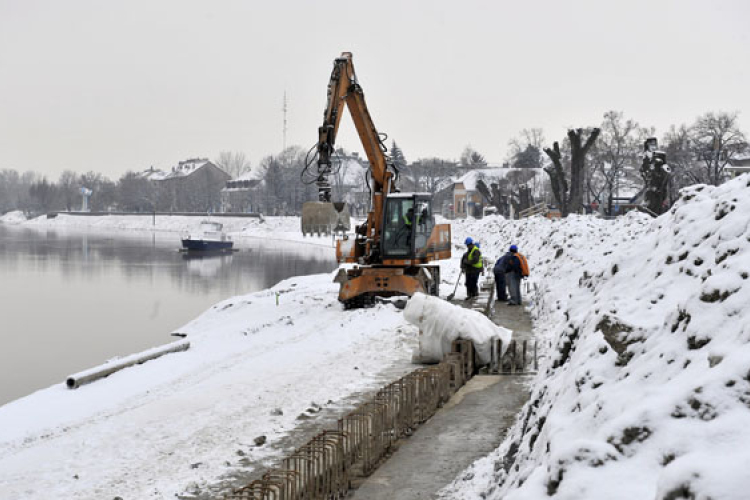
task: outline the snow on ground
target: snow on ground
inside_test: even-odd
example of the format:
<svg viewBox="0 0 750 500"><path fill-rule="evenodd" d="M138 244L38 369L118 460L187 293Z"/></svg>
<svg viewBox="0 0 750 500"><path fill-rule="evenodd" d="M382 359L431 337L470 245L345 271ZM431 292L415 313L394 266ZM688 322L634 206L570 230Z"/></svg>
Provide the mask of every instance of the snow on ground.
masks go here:
<svg viewBox="0 0 750 500"><path fill-rule="evenodd" d="M292 216L284 217L267 216L262 219L247 217L207 217L170 215L171 216L157 215L155 218L148 214L140 215L113 215L93 216L71 215L60 213L53 220L42 216L28 221L24 225L51 228L84 228L94 230L126 230L188 233L196 231L203 220L210 220L223 224L225 232L238 242L245 237L261 237L265 239L301 242L326 246L334 246L331 236L302 236L300 218Z"/></svg>
<svg viewBox="0 0 750 500"><path fill-rule="evenodd" d="M444 498L526 499L531 498L745 498L750 485L750 358L747 276L750 272L750 182L746 175L717 188L701 186L687 190L672 212L654 221L636 213L613 221L574 216L560 222L537 218L513 222L497 217L453 222L454 258L441 263L442 296L452 292L466 235L479 241L484 255L493 261L513 242L530 259L532 294L526 294L540 337L549 345L529 401L505 442L444 490ZM406 324L401 313L390 306L343 312L329 274L288 280L267 291L229 299L182 328L193 345L189 351L160 358L70 392L61 383L0 408L0 498L165 498L204 487L238 468L237 450L254 460L282 453L272 445L295 426L295 418L313 402L338 401L374 382L376 373L396 361L407 361L416 342L416 328ZM261 236L298 238L298 218L273 221L223 221L231 232ZM85 218L37 220L26 224L66 225ZM191 229L170 217L161 230L183 231ZM259 448L250 444L260 433L268 436L269 444ZM147 229L148 215L134 228L128 220L118 222L124 228ZM283 408L283 416L270 415L274 408Z"/></svg>
<svg viewBox="0 0 750 500"><path fill-rule="evenodd" d="M400 311L389 305L347 312L337 300L337 287L330 274L288 279L272 289L223 301L178 331L187 334L192 348L124 370L73 391L61 383L0 407L0 499L81 499L122 497L127 499L170 498L209 486L224 475L245 469L238 460L241 452L248 461L284 454L272 446L297 424L296 418L314 402L324 406L330 401L336 402L373 384L379 372L397 362L407 363L416 344L416 328L406 324ZM269 440L263 447L253 447L253 439L264 434ZM282 416L271 415L275 408L283 409Z"/></svg>
<svg viewBox="0 0 750 500"><path fill-rule="evenodd" d="M20 224L26 222L27 218L22 211L13 211L0 215L0 223L11 224Z"/></svg>
<svg viewBox="0 0 750 500"><path fill-rule="evenodd" d="M719 187L697 186L687 189L671 212L651 222L635 214L612 222L574 216L561 223L538 219L516 222L465 222L463 230L480 240L485 251L495 253L515 242L528 257L537 291L531 298L538 335L552 344L533 385L530 400L504 443L493 453L473 465L443 492L443 498L529 499L536 498L585 499L681 498L746 499L750 488L750 376L750 289L747 285L750 268L750 176L743 176Z"/></svg>

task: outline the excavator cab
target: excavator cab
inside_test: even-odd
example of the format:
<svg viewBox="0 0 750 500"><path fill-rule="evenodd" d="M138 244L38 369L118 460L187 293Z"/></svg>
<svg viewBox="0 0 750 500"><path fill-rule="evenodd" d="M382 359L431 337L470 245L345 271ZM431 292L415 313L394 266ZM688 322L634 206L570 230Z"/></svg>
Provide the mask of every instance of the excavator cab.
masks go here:
<svg viewBox="0 0 750 500"><path fill-rule="evenodd" d="M411 193L397 193L388 195L386 202L381 253L384 259L413 259L424 250L434 227L434 219L432 214L431 201L428 195L422 195Z"/></svg>

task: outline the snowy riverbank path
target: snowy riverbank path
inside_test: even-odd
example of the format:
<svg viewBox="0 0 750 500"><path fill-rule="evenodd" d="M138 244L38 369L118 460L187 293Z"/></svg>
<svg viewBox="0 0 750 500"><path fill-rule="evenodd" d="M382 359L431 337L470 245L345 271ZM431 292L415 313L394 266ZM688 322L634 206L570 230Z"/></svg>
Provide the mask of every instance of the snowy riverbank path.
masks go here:
<svg viewBox="0 0 750 500"><path fill-rule="evenodd" d="M467 467L499 446L505 435L528 398L531 375L476 375L464 387L460 389L442 409L399 446L397 451L354 491L351 497L355 500L410 500L435 498L438 491L455 479ZM515 307L497 303L491 316L494 323L514 330L514 339L520 341L533 339L531 317L524 307Z"/></svg>

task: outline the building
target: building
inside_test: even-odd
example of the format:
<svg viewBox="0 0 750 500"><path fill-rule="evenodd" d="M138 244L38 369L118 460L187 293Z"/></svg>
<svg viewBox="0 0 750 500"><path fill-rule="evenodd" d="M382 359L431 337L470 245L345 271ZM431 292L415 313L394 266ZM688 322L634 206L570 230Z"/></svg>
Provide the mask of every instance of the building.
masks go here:
<svg viewBox="0 0 750 500"><path fill-rule="evenodd" d="M727 178L731 179L743 174L750 172L750 146L743 151L737 154L729 160L728 164L724 169L724 174Z"/></svg>
<svg viewBox="0 0 750 500"><path fill-rule="evenodd" d="M236 179L231 179L226 182L226 186L221 191L221 204L223 212L234 213L246 213L261 212L261 206L259 192L262 188L263 182L257 175L256 171L250 171L242 175Z"/></svg>
<svg viewBox="0 0 750 500"><path fill-rule="evenodd" d="M156 170L152 167L141 173L143 177L155 183L158 188L158 209L162 211L179 212L212 212L221 210L221 191L231 176L207 159L203 158L195 158L181 161L169 171Z"/></svg>

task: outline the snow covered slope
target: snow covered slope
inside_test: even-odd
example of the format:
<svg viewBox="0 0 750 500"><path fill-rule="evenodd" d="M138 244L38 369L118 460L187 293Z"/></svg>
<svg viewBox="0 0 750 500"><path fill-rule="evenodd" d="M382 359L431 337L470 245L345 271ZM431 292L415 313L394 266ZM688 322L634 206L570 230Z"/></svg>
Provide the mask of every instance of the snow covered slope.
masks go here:
<svg viewBox="0 0 750 500"><path fill-rule="evenodd" d="M273 446L295 427L312 402L334 406L356 392L383 385L377 374L394 364L403 371L410 370L410 357L416 343L417 329L405 323L401 312L386 304L365 310L345 311L337 299L338 286L332 282L332 274L292 278L269 290L238 297L220 303L178 331L187 334L191 349L126 369L73 391L61 383L0 407L0 500L63 498L67 500L122 497L127 499L168 498L206 488L223 476L248 470L247 463L285 454ZM268 436L264 447L253 446L254 437Z"/></svg>
<svg viewBox="0 0 750 500"><path fill-rule="evenodd" d="M538 329L553 344L521 417L499 449L478 462L443 492L445 498L531 499L538 498L585 499L683 498L746 499L750 490L750 296L750 176L744 176L719 187L697 186L686 190L671 212L649 223L636 215L611 222L572 217L564 223L539 220L498 224L497 233L474 229L486 249L485 239L496 245L517 244L529 255L533 279L539 285L534 312Z"/></svg>

